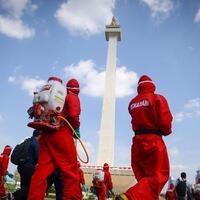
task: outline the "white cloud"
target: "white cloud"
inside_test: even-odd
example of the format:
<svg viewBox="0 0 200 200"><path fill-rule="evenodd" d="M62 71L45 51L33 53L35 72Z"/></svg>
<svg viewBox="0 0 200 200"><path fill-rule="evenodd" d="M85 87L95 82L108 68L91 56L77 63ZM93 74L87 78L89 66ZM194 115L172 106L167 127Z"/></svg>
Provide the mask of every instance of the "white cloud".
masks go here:
<svg viewBox="0 0 200 200"><path fill-rule="evenodd" d="M196 14L194 21L198 23L199 21L200 23L200 8Z"/></svg>
<svg viewBox="0 0 200 200"><path fill-rule="evenodd" d="M184 106L184 110L175 114L174 116L174 120L177 122L182 122L183 120L195 117L199 117L200 115L200 98L198 97L193 99L192 99L185 103Z"/></svg>
<svg viewBox="0 0 200 200"><path fill-rule="evenodd" d="M58 10L56 11L55 16L58 21L60 24L71 32L77 34L83 34L90 35L98 33L104 30L106 24L110 24L113 14L113 10L115 6L115 0L69 0L63 3L62 3Z"/></svg>
<svg viewBox="0 0 200 200"><path fill-rule="evenodd" d="M45 81L40 79L30 78L24 78L21 82L22 89L26 90L28 93L28 94L32 96L34 91L38 90L36 89L38 88L45 84L47 82Z"/></svg>
<svg viewBox="0 0 200 200"><path fill-rule="evenodd" d="M194 110L190 112L185 111L181 112L175 114L174 117L175 122L182 122L183 120L190 119L194 117L199 117L200 115L200 110Z"/></svg>
<svg viewBox="0 0 200 200"><path fill-rule="evenodd" d="M22 21L19 19L14 19L6 17L4 17L0 15L0 31L1 33L13 38L19 39L23 39L28 38L34 36L35 32L34 29L27 27L29 26L24 25Z"/></svg>
<svg viewBox="0 0 200 200"><path fill-rule="evenodd" d="M46 81L38 78L39 77L33 78L32 78L21 76L17 77L11 76L8 78L8 82L14 83L16 84L20 84L21 88L22 89L28 92L29 95L32 96L34 91L38 91L36 90L47 82Z"/></svg>
<svg viewBox="0 0 200 200"><path fill-rule="evenodd" d="M64 70L66 77L73 77L79 80L81 83L82 88L81 91L85 94L96 97L101 96L103 96L104 92L105 80L105 71L98 71L95 64L92 60L82 60L76 65L73 64L64 68ZM126 67L122 66L124 67L118 67L116 70L116 97L124 97L133 94L135 91L135 87L137 83L138 78L136 73L132 71L128 71Z"/></svg>
<svg viewBox="0 0 200 200"><path fill-rule="evenodd" d="M18 18L22 16L24 11L25 10L27 5L29 1L30 0L0 0L1 7L5 10L7 10L8 11L10 15L15 16L13 17Z"/></svg>
<svg viewBox="0 0 200 200"><path fill-rule="evenodd" d="M159 18L168 17L170 13L174 8L174 4L172 0L139 0L148 6L151 11L152 17Z"/></svg>
<svg viewBox="0 0 200 200"><path fill-rule="evenodd" d="M180 122L183 121L183 120L185 116L183 112L178 112L180 113L176 113L173 117L176 122Z"/></svg>
<svg viewBox="0 0 200 200"><path fill-rule="evenodd" d="M12 83L16 81L16 77L14 76L9 76L8 78L8 82L11 82Z"/></svg>
<svg viewBox="0 0 200 200"><path fill-rule="evenodd" d="M34 36L35 32L33 28L31 28L23 23L22 18L23 16L26 12L30 14L30 13L34 12L37 8L37 5L31 3L31 0L0 0L0 8L2 8L5 12L5 13L0 15L0 33L1 33L9 37L11 37L17 39L22 39L29 38L33 36Z"/></svg>
<svg viewBox="0 0 200 200"><path fill-rule="evenodd" d="M198 97L199 98L192 99L187 102L184 106L186 108L200 108L200 98Z"/></svg>
<svg viewBox="0 0 200 200"><path fill-rule="evenodd" d="M116 93L117 97L122 97L126 96L131 95L136 92L135 90L138 80L137 74L135 72L131 71L127 71L127 68L123 66L124 67L117 68L116 73Z"/></svg>

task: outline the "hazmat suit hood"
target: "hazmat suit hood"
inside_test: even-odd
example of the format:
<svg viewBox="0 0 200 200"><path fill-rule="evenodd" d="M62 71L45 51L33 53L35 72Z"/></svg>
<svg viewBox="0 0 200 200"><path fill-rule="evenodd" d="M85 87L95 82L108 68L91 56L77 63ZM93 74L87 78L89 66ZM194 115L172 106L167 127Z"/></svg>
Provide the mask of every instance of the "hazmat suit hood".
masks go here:
<svg viewBox="0 0 200 200"><path fill-rule="evenodd" d="M7 144L4 148L2 155L3 154L9 156L11 152L12 148L8 145Z"/></svg>
<svg viewBox="0 0 200 200"><path fill-rule="evenodd" d="M154 93L156 89L156 87L154 83L150 77L146 75L142 75L144 76L141 76L138 82L138 85L137 90L138 94L143 93Z"/></svg>
<svg viewBox="0 0 200 200"><path fill-rule="evenodd" d="M67 89L67 93L72 93L76 95L78 95L80 91L80 89L78 81L76 79L72 79L68 81L66 85Z"/></svg>
<svg viewBox="0 0 200 200"><path fill-rule="evenodd" d="M103 171L109 171L109 166L106 162L103 167Z"/></svg>

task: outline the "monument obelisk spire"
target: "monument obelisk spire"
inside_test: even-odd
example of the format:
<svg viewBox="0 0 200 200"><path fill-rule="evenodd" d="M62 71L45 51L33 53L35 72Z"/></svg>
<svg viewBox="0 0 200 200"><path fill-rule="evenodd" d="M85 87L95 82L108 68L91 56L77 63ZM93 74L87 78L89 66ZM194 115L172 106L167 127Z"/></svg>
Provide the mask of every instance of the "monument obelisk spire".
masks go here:
<svg viewBox="0 0 200 200"><path fill-rule="evenodd" d="M102 166L105 162L111 165L112 167L114 164L114 156L115 134L115 86L116 72L117 50L117 42L122 40L121 39L121 31L120 27L117 23L117 22L114 16L112 20L111 24L106 26L105 35L106 39L108 42L108 49L107 58L106 71L105 86L103 102L102 115L101 119L100 136L99 143L98 158L97 165L98 165Z"/></svg>

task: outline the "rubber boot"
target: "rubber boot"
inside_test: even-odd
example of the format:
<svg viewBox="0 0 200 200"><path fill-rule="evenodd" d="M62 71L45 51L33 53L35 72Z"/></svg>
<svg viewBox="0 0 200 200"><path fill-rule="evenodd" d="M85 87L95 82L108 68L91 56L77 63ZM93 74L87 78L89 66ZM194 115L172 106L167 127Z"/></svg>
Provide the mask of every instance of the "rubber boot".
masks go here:
<svg viewBox="0 0 200 200"><path fill-rule="evenodd" d="M122 194L114 196L113 200L128 200L128 199L125 194Z"/></svg>

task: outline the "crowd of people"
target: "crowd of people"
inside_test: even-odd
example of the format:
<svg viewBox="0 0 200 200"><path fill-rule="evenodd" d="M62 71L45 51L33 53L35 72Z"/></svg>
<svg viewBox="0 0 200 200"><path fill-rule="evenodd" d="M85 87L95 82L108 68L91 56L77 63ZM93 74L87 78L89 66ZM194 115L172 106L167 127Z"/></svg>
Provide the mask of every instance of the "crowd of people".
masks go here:
<svg viewBox="0 0 200 200"><path fill-rule="evenodd" d="M65 123L61 120L58 124L54 117L51 125L47 127L53 128L54 124L58 127L49 133L49 129L34 130L32 138L25 140L23 144L24 148L30 147L22 152L28 154L27 159L23 158L16 160L17 154L10 158L12 162L17 164L21 180L21 184L20 189L13 193L6 194L3 182L3 177L8 174L8 163L11 150L11 146L6 146L0 158L0 199L19 200L44 200L47 189L53 184L56 186L56 200L82 200L82 190L87 191L84 179L83 173L78 162L76 148L74 140L80 137L80 118L81 108L79 96L80 88L77 79L70 79L66 85L66 95L63 108L60 115L67 120L69 124ZM144 75L139 78L137 90L138 94L131 100L128 106L128 110L131 117L131 123L134 134L132 141L131 156L131 164L137 183L122 193L114 196L113 199L118 200L159 200L160 193L169 178L170 166L166 146L162 137L171 134L172 116L167 101L164 96L155 93L156 88L155 84L149 76ZM113 187L111 175L109 171L109 165L105 163L102 170L100 170L93 176L93 191L97 196L99 200L105 200L107 196L113 195ZM178 185L184 181L184 176L182 173L181 177L174 186L170 185L168 192L166 194L166 198L170 200L170 191L175 191L175 198L180 200L190 196L180 197L176 189ZM39 119L38 117L41 112L43 107L38 104L35 107L37 112L36 125L45 117ZM53 76L53 80L62 83L61 79ZM31 118L33 114L32 107L29 111ZM46 86L42 89L45 91L50 88ZM73 134L74 129L77 134ZM59 110L59 106L55 108Z"/></svg>
<svg viewBox="0 0 200 200"><path fill-rule="evenodd" d="M5 146L3 153L1 154L0 167L1 165L0 199L3 200L27 200L29 191L30 189L31 179L34 173L36 166L38 162L38 154L39 146L38 141L40 137L40 132L34 129L33 135L30 139L30 143L28 147L28 153L29 159L21 164L18 165L17 170L20 176L20 188L16 191L12 193L10 192L6 192L4 185L7 181L7 176L13 179L15 176L8 172L9 156L11 152L11 146ZM99 200L104 200L108 197L111 197L113 194L113 190L112 192L113 187L111 175L109 170L109 166L106 162L102 168L97 170L98 176L100 171L103 175L102 179L97 176L93 176L93 188L92 192L97 196ZM47 184L46 193L48 193L48 189L54 184L56 197L55 195L56 200L62 200L63 190L63 183L60 170L56 169L51 175L47 177ZM78 167L79 183L82 187L82 191L86 193L88 190L86 186L85 181L84 174L79 161L77 163Z"/></svg>
<svg viewBox="0 0 200 200"><path fill-rule="evenodd" d="M3 177L4 178L9 175L8 170L9 157L11 152L11 146L6 146L0 158L0 199L19 200L44 200L46 192L51 185L54 184L56 192L56 200L66 199L71 199L78 200L82 199L82 190L86 192L87 188L85 184L84 175L77 158L77 154L74 141L77 136L80 137L80 133L79 129L80 125L80 121L79 117L81 112L80 101L78 96L80 91L78 82L76 79L72 79L67 82L66 86L67 94L66 94L64 106L60 115L67 119L70 124L78 135L73 135L71 130L68 125L62 122L59 129L52 131L49 135L48 130L41 130L37 129L33 131L33 135L20 144L16 146L11 155L11 162L17 165L17 169L20 176L20 189L12 193L6 193ZM104 192L112 191L112 183L109 171L109 165L105 163L103 170L105 174L105 179L103 182L104 188ZM94 184L95 195L99 196L99 191ZM52 79L60 81L60 78L53 77Z"/></svg>
<svg viewBox="0 0 200 200"><path fill-rule="evenodd" d="M198 170L197 169L196 179L195 177L195 182L193 185L188 182L187 180L187 176L185 172L181 172L180 177L174 182L171 178L169 181L168 188L165 195L165 199L168 200L200 200L200 171Z"/></svg>
<svg viewBox="0 0 200 200"><path fill-rule="evenodd" d="M93 176L93 182L92 180L93 186L93 191L92 191L96 196L97 194L98 200L105 200L107 196L108 197L112 197L114 193L113 192L113 187L112 178L109 170L109 166L106 162L103 167L103 170L99 169L96 172Z"/></svg>

